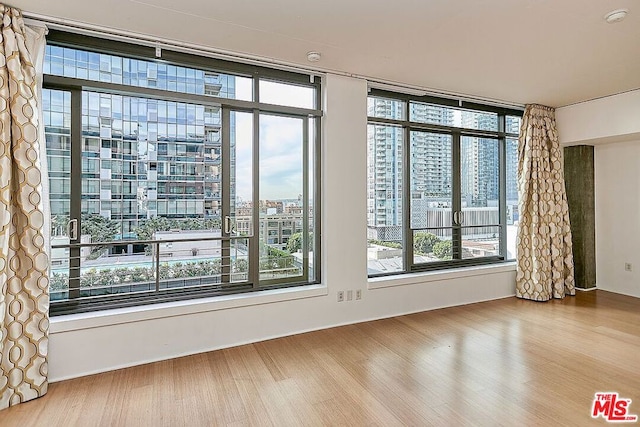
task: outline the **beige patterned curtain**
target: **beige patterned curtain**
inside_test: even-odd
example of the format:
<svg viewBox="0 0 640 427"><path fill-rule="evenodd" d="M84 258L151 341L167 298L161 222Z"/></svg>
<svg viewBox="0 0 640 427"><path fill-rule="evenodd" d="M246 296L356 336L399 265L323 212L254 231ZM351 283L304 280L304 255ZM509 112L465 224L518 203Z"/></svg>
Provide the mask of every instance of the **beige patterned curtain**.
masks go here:
<svg viewBox="0 0 640 427"><path fill-rule="evenodd" d="M48 285L48 259L43 231L45 226L43 211L41 161L39 134L39 106L37 100L36 72L32 56L26 44L27 32L20 11L0 4L2 22L0 46L0 409L42 396L47 391L48 311L49 304Z"/></svg>
<svg viewBox="0 0 640 427"><path fill-rule="evenodd" d="M520 200L519 205L520 220L518 225L516 295L521 298L542 301L575 294L574 272L571 235L567 199L565 189L562 152L558 140L554 109L538 105L527 105L523 116L519 141L518 184Z"/></svg>
<svg viewBox="0 0 640 427"><path fill-rule="evenodd" d="M45 55L46 39L48 28L43 23L37 22L27 22L26 31L26 46L31 54L31 58L35 66L37 75L36 80L36 98L39 103L42 98L43 71ZM39 141L44 142L39 144L40 152L40 167L42 179L41 184L41 196L42 200L41 207L45 216L45 226L42 231L45 238L47 255L51 256L50 239L51 230L50 213L49 186L47 161L45 161L47 154L45 140L45 129L42 109L39 108L38 122L42 124L39 128Z"/></svg>

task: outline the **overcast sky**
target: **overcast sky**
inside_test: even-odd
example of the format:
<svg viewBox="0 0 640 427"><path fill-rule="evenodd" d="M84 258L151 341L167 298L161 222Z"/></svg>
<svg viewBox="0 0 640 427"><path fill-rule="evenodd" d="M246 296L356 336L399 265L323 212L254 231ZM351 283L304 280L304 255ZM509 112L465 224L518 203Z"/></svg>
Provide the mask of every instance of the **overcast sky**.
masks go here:
<svg viewBox="0 0 640 427"><path fill-rule="evenodd" d="M260 115L260 199L296 199L302 192L302 165L303 119L268 115ZM251 200L252 182L251 169L252 113L235 113L236 127L236 195L243 200ZM260 94L262 102L308 108L313 108L313 93L312 89L261 81ZM240 99L251 99L251 80L236 79L236 97Z"/></svg>

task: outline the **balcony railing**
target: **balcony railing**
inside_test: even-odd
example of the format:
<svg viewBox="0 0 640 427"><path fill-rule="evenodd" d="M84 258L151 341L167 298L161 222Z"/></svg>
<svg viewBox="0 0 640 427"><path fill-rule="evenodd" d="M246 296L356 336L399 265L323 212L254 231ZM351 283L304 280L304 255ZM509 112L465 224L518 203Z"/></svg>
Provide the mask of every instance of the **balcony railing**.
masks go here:
<svg viewBox="0 0 640 427"><path fill-rule="evenodd" d="M247 283L248 257L248 239L244 237L231 238L211 237L202 238L149 240L129 240L104 243L83 243L52 246L50 295L52 302L103 295L154 291L207 285L238 284ZM223 240L229 240L228 254L223 254Z"/></svg>
<svg viewBox="0 0 640 427"><path fill-rule="evenodd" d="M193 237L191 238L164 238L153 240L127 240L103 243L52 244L50 294L52 303L86 299L110 295L133 295L191 288L216 288L227 290L252 288L249 282L249 237ZM284 279L302 275L302 267L293 255L266 253L259 258L259 275L261 279ZM183 234L203 233L198 231L187 231Z"/></svg>

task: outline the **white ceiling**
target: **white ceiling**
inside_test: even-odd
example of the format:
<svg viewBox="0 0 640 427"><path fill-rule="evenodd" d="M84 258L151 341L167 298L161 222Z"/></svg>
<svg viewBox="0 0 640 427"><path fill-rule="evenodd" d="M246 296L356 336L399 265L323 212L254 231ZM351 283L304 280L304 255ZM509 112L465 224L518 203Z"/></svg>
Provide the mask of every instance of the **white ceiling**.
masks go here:
<svg viewBox="0 0 640 427"><path fill-rule="evenodd" d="M534 102L556 107L640 88L640 2L635 0L340 0L131 0L10 0L12 5L32 13L97 25L309 66L305 56L308 51L320 51L323 57L317 66L324 70L333 70L430 89L522 104ZM603 18L606 13L617 8L627 8L631 11L625 20L616 24L607 24Z"/></svg>

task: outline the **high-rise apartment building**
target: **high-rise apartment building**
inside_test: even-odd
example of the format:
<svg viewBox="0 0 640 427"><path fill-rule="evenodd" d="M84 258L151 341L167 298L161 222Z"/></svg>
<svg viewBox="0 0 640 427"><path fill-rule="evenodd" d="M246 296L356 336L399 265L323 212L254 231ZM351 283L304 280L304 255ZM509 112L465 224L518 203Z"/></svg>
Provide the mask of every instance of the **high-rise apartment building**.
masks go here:
<svg viewBox="0 0 640 427"><path fill-rule="evenodd" d="M410 134L410 160L413 168L412 175L411 192L414 198L418 195L423 195L433 199L448 197L451 193L452 162L451 160L452 152L451 139L447 136L429 132L413 131ZM412 103L411 108L411 120L418 122L449 126L454 124L453 110L444 107L428 104Z"/></svg>
<svg viewBox="0 0 640 427"><path fill-rule="evenodd" d="M404 130L396 126L369 125L368 134L368 184L368 223L371 238L383 240L400 240L403 210L402 200L403 182L403 150ZM451 139L447 136L429 132L411 131L409 135L411 174L410 188L412 209L412 224L424 222L426 217L425 210L435 203L441 207L450 204L452 169L451 157L452 153ZM410 112L403 111L403 104L397 101L380 98L369 98L368 115L395 119L404 117L409 112L413 121L444 125L453 125L453 110L428 104L413 104Z"/></svg>
<svg viewBox="0 0 640 427"><path fill-rule="evenodd" d="M401 240L401 233L403 205L403 141L407 130L397 125L368 124L368 212L369 238L381 240ZM452 140L450 135L417 130L409 130L409 152L411 211L411 227L417 229L435 226L450 226L453 172L452 167ZM472 215L487 215L487 209L491 210L491 223L498 223L499 185L499 139L462 136L460 140L460 176L461 202L470 220ZM414 102L410 103L410 111L405 111L405 102L381 97L368 97L368 116L387 119L404 120L408 117L411 122L460 127L468 129L498 131L498 115L494 113L459 110L444 106ZM517 165L517 140L508 139L506 155L507 173L507 205L510 210L517 204L517 186L515 169ZM518 134L519 118L508 116L506 122L506 132ZM471 208L483 208L482 212L470 212Z"/></svg>
<svg viewBox="0 0 640 427"><path fill-rule="evenodd" d="M368 184L368 209L369 225L377 227L394 226L402 222L402 210L401 199L397 196L402 193L402 170L403 130L397 127L374 125L368 128L369 147L368 152L368 173L369 177Z"/></svg>
<svg viewBox="0 0 640 427"><path fill-rule="evenodd" d="M507 204L517 206L518 200L518 187L517 178L518 156L518 140L514 138L507 138L506 143L506 186L507 190L506 195ZM520 120L516 120L512 117L507 117L506 124L506 132L514 134L519 134Z"/></svg>
<svg viewBox="0 0 640 427"><path fill-rule="evenodd" d="M117 221L121 225L120 238L132 238L136 227L144 220L157 216L175 219L198 218L221 218L221 112L219 107L147 98L84 91L82 95L82 213L95 214ZM194 69L48 45L44 73L186 93L231 98L235 97L235 77ZM43 94L44 118L51 189L52 216L69 217L71 154L70 93L46 89ZM231 131L231 145L233 150L235 133Z"/></svg>
<svg viewBox="0 0 640 427"><path fill-rule="evenodd" d="M499 156L497 139L470 137L463 137L461 139L461 190L463 207L492 207L497 208L499 196ZM482 114L464 110L460 112L462 127L481 130L498 130L498 115L488 113Z"/></svg>

